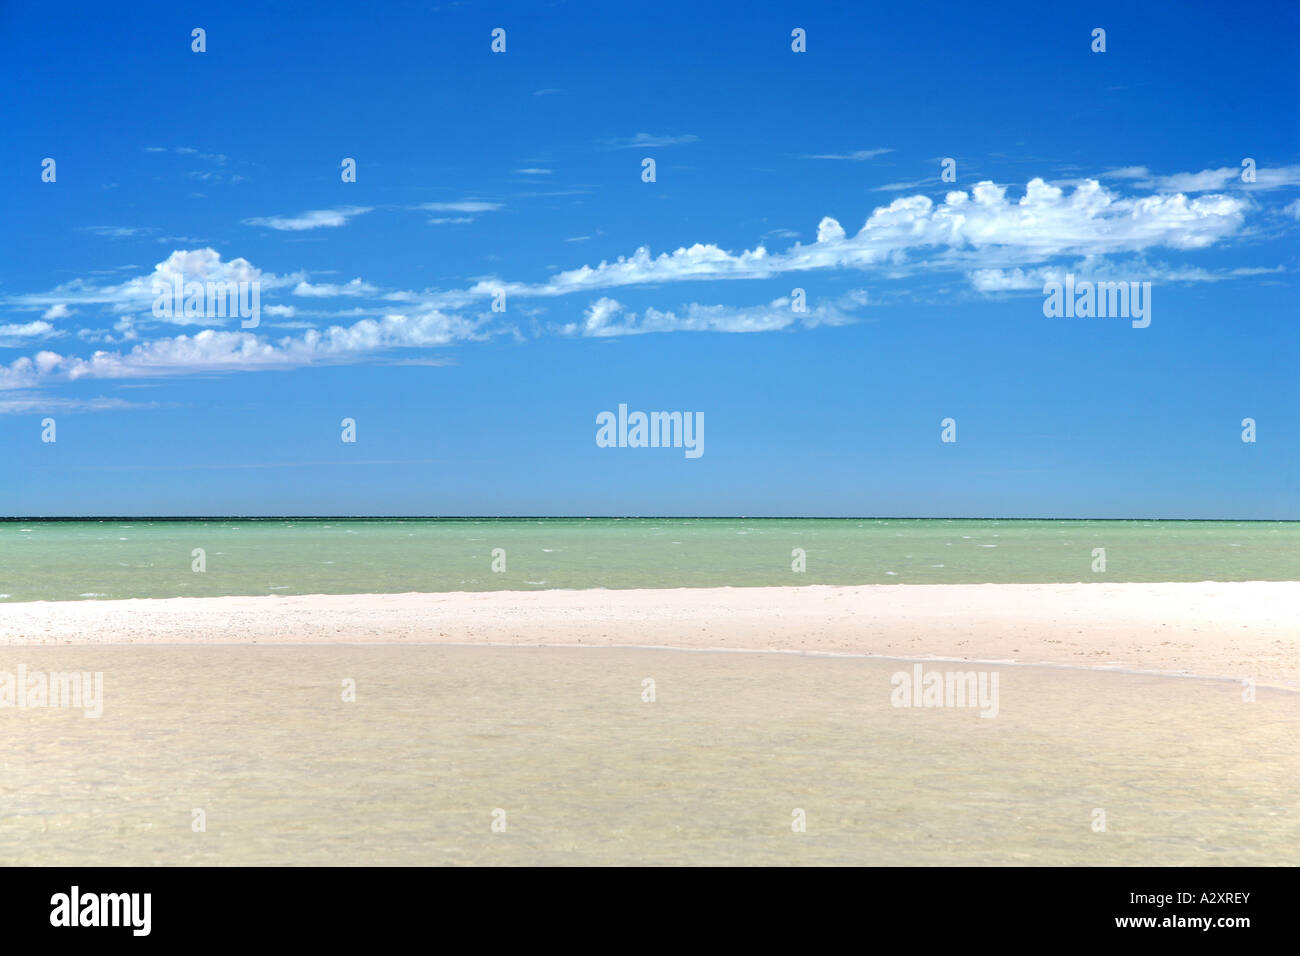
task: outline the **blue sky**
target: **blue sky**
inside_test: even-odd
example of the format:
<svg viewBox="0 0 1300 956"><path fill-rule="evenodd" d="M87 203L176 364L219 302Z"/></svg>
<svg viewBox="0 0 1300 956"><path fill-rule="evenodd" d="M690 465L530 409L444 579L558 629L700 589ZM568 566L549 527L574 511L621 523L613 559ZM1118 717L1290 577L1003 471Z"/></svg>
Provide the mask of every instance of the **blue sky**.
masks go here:
<svg viewBox="0 0 1300 956"><path fill-rule="evenodd" d="M1300 223L1299 8L1292 4L1027 5L689 4L321 4L252 11L219 4L136 4L106 19L98 6L0 4L4 256L0 270L0 512L6 514L668 514L1300 518L1297 280ZM179 273L197 280L245 279L260 284L260 325L211 316L155 318L152 280ZM595 417L618 407L703 413L706 450L597 447ZM1044 317L1044 284L1069 273L1081 280L1151 282L1150 319ZM957 442L940 442L942 419L957 421ZM357 182L340 181L344 157L357 160ZM791 51L793 28L806 30L807 53ZM343 418L357 421L357 442L341 441ZM1245 417L1257 421L1257 442L1240 440ZM206 53L191 51L193 28L206 30ZM495 27L506 29L506 52L489 49ZM940 181L942 159L955 159L955 182ZM1096 27L1106 29L1106 52L1091 52ZM41 181L44 158L56 160L55 182ZM40 440L49 416L58 440Z"/></svg>

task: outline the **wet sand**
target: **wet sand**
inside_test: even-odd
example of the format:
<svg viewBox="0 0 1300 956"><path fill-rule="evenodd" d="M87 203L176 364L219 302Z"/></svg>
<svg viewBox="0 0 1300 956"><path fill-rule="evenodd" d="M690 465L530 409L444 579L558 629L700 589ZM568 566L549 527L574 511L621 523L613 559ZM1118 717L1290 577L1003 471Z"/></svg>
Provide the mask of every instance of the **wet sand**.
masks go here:
<svg viewBox="0 0 1300 956"><path fill-rule="evenodd" d="M102 671L105 709L98 720L69 709L0 709L0 864L894 864L1300 864L1300 757L1295 742L1300 694L1264 688L1248 703L1238 683L1002 665L997 717L989 720L970 707L906 708L891 706L891 675L913 666L884 660L648 650L419 646L155 646L2 647L0 670ZM506 832L491 831L496 809L505 810ZM206 832L193 831L194 809L205 811ZM355 680L356 701L343 701L344 680ZM806 833L791 829L797 808L806 815ZM1094 831L1097 809L1105 810L1105 832ZM655 701L644 701L646 677L654 681Z"/></svg>

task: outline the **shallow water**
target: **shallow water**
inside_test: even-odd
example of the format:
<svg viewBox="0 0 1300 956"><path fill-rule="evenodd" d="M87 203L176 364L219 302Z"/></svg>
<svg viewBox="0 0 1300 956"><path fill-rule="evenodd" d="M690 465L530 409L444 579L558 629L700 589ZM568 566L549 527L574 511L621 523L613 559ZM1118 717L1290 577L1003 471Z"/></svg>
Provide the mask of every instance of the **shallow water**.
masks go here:
<svg viewBox="0 0 1300 956"><path fill-rule="evenodd" d="M649 588L820 584L1133 582L1300 580L1300 522L1251 522L832 519L258 519L194 521L0 521L0 601L62 600L235 595L513 590L560 588ZM803 550L804 572L794 573L795 548ZM505 570L493 572L494 549L501 549ZM204 572L194 572L195 549L203 549ZM1104 571L1093 552L1105 549Z"/></svg>
<svg viewBox="0 0 1300 956"><path fill-rule="evenodd" d="M999 715L988 720L971 709L891 707L891 675L913 665L876 660L642 650L340 645L4 648L0 669L103 671L105 704L99 720L64 709L0 709L0 864L1001 864L1300 864L1299 758L1294 742L1300 695L1264 690L1249 704L1236 683L999 666ZM356 680L356 702L342 701L343 680ZM506 832L491 832L495 809L505 810ZM796 808L806 813L806 833L791 830ZM644 678L654 679L655 702L642 701ZM1093 832L1095 809L1106 811L1106 832ZM206 814L206 832L192 831L195 808Z"/></svg>

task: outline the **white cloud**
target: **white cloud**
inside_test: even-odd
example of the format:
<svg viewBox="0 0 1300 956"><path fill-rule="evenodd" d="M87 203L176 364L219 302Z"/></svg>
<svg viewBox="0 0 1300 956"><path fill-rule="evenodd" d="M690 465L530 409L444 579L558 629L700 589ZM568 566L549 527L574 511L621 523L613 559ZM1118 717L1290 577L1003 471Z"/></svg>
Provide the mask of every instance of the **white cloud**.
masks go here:
<svg viewBox="0 0 1300 956"><path fill-rule="evenodd" d="M252 218L243 220L246 225L262 226L282 231L301 231L326 227L337 227L345 225L351 218L372 211L373 207L346 206L333 209L307 211L296 216L283 217L277 216Z"/></svg>
<svg viewBox="0 0 1300 956"><path fill-rule="evenodd" d="M485 337L480 331L481 322L433 311L416 314L388 314L379 319L364 319L350 326L334 326L324 330L311 329L297 337L285 337L275 341L249 332L206 329L193 335L180 335L141 343L127 352L96 351L88 358L65 356L47 350L0 367L0 389L31 389L52 380L65 381L177 375L201 371L233 372L332 363L392 348L432 347Z"/></svg>
<svg viewBox="0 0 1300 956"><path fill-rule="evenodd" d="M763 245L733 253L712 243L697 243L655 256L644 246L631 255L559 272L536 284L487 277L464 289L382 290L358 277L346 283L311 282L306 274L266 274L241 257L226 261L212 248L178 249L144 275L110 286L79 278L48 292L0 298L9 307L44 313L46 320L0 327L10 341L21 343L62 334L47 321L96 305L118 318L113 331L88 329L78 333L89 341L112 346L138 340L129 351L98 351L86 358L45 351L0 367L0 389L30 388L37 382L63 379L181 374L193 370L244 370L346 360L389 348L437 345L487 337L494 317L466 318L459 313L476 308L503 287L514 299L542 298L683 281L758 280L819 270L842 270L893 278L922 273L951 272L967 275L975 290L989 292L1041 289L1043 277L1067 258L1098 264L1106 257L1143 256L1156 249L1199 250L1238 233L1252 204L1243 195L1124 195L1086 179L1070 190L1034 178L1016 198L991 181L948 193L942 202L917 194L874 208L854 233L827 215L818 224L815 241L772 253ZM348 314L360 320L277 340L211 327L200 333L139 342L135 315L149 328L154 282L181 275L188 280L259 281L266 314L289 319L295 307L265 301L275 291L313 299L377 297L395 311L380 318L357 308L326 313L335 324ZM651 307L634 313L614 299L601 296L581 321L558 329L570 335L610 336L662 331L758 331L843 322L860 300L811 303L809 313L794 313L785 299L754 307L690 304L668 312ZM1179 281L1214 281L1248 272L1205 273L1188 267L1140 265ZM501 208L499 203L470 199L454 203L431 203L419 208L478 212ZM196 317L189 322L211 325L213 320ZM1286 208L1295 216L1300 202Z"/></svg>
<svg viewBox="0 0 1300 956"><path fill-rule="evenodd" d="M1243 167L1225 167L1164 175L1154 175L1145 166L1127 167L1108 171L1105 178L1130 179L1136 181L1136 185L1163 193L1175 192L1194 193L1235 188L1250 190L1265 190L1300 185L1300 165L1271 166L1259 165L1256 169L1255 183L1242 182Z"/></svg>
<svg viewBox="0 0 1300 956"><path fill-rule="evenodd" d="M952 190L940 204L920 195L898 199L874 210L857 233L849 237L837 221L826 216L818 227L818 241L773 254L763 246L733 254L713 244L697 244L654 256L646 246L629 256L559 273L543 284L481 282L469 290L480 298L503 286L517 296L549 296L642 284L721 279L762 279L788 273L827 269L877 270L900 276L908 272L1022 267L1064 256L1129 253L1155 247L1194 249L1205 247L1240 230L1247 205L1244 200L1224 195L1120 197L1090 179L1070 192L1034 178L1020 199L1008 199L1005 188L986 181L966 191Z"/></svg>
<svg viewBox="0 0 1300 956"><path fill-rule="evenodd" d="M47 315L50 309L62 307L74 313L70 306L101 306L117 314L151 311L156 295L154 288L155 282L171 285L173 278L180 277L187 281L259 281L262 294L301 281L304 277L299 274L281 276L260 271L242 257L223 262L220 253L210 248L175 250L164 260L156 264L152 273L130 279L118 284L98 285L85 279L75 279L48 292L17 295L1 300L8 306L26 309L42 309ZM181 311L166 321L176 325L212 323L212 319L197 317L186 318Z"/></svg>
<svg viewBox="0 0 1300 956"><path fill-rule="evenodd" d="M82 231L98 236L112 238L122 238L133 237L150 234L156 230L148 227L89 226L83 227Z"/></svg>
<svg viewBox="0 0 1300 956"><path fill-rule="evenodd" d="M292 290L292 294L303 297L324 298L346 296L364 296L377 294L379 290L374 286L363 281L358 277L345 284L335 284L325 283L313 284L305 280L299 282Z"/></svg>
<svg viewBox="0 0 1300 956"><path fill-rule="evenodd" d="M835 220L829 217L824 217L819 224L817 234L817 242L823 242L838 241L845 238L845 232L842 226Z"/></svg>
<svg viewBox="0 0 1300 956"><path fill-rule="evenodd" d="M1030 270L1014 269L1008 270L990 269L973 271L968 277L974 290L984 293L1028 291L1041 293L1046 282L1063 282L1067 273L1092 281L1157 282L1163 284L1206 283L1282 273L1285 267L1244 267L1215 271L1199 267L1152 262L1142 258L1115 261L1099 257L1087 257L1071 265L1055 265Z"/></svg>
<svg viewBox="0 0 1300 956"><path fill-rule="evenodd" d="M502 203L474 200L467 200L455 202L434 202L421 204L418 208L428 211L441 212L455 212L474 213L494 211L502 208Z"/></svg>
<svg viewBox="0 0 1300 956"><path fill-rule="evenodd" d="M864 161L895 151L891 148L877 148L879 149L861 150L843 154L820 154L806 155L801 158L807 159L832 160Z"/></svg>
<svg viewBox="0 0 1300 956"><path fill-rule="evenodd" d="M619 301L603 296L587 308L584 323L570 323L559 329L562 334L589 337L605 337L683 331L742 333L774 331L797 325L808 327L845 324L853 320L835 304L821 304L801 313L794 312L790 297L781 297L766 305L743 307L691 303L680 313L647 308L640 314L628 311ZM860 297L853 303L863 304Z"/></svg>
<svg viewBox="0 0 1300 956"><path fill-rule="evenodd" d="M8 324L0 325L0 347L12 348L28 345L31 339L49 337L57 334L55 327L48 322L39 320L21 324Z"/></svg>
<svg viewBox="0 0 1300 956"><path fill-rule="evenodd" d="M938 177L930 177L917 180L889 183L877 187L873 187L873 191L880 192L898 192L930 186L939 182Z"/></svg>
<svg viewBox="0 0 1300 956"><path fill-rule="evenodd" d="M612 139L604 141L604 145L612 149L645 148L658 148L676 145L693 143L700 141L698 136L690 134L676 136L666 135L654 135L643 132L629 138Z"/></svg>
<svg viewBox="0 0 1300 956"><path fill-rule="evenodd" d="M1041 269L1026 271L1017 268L1010 270L989 269L977 270L970 274L971 283L977 291L988 293L1010 291L1041 290L1044 284L1056 275L1051 269Z"/></svg>
<svg viewBox="0 0 1300 956"><path fill-rule="evenodd" d="M136 403L121 399L100 396L92 399L79 399L56 397L37 394L9 393L0 402L0 414L25 414L52 411L64 412L101 411L149 408L157 407L159 403Z"/></svg>

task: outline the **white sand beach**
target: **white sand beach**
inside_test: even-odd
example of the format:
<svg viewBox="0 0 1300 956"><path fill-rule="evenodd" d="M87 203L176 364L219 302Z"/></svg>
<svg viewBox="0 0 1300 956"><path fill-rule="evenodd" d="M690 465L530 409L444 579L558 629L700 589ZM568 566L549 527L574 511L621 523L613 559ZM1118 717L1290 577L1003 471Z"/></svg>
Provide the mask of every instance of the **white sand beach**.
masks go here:
<svg viewBox="0 0 1300 956"><path fill-rule="evenodd" d="M1117 669L1254 680L1261 685L1300 688L1300 582L1121 583L835 586L271 596L0 604L0 645L433 643L666 647L868 655L898 658L945 658Z"/></svg>

